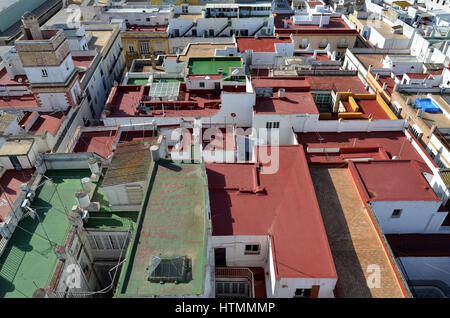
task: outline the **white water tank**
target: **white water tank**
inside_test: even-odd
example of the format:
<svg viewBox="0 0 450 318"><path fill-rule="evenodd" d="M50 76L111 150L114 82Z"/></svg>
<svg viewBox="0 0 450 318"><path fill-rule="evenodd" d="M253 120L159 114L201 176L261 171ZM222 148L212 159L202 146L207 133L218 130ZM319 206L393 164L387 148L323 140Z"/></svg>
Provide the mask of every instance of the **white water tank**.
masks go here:
<svg viewBox="0 0 450 318"><path fill-rule="evenodd" d="M100 174L100 170L99 165L96 159L94 158L90 158L88 162L89 167L92 173L92 174L96 174L96 175Z"/></svg>
<svg viewBox="0 0 450 318"><path fill-rule="evenodd" d="M150 147L150 149L152 156L153 161L158 161L160 158L159 150L159 146L158 145L154 145Z"/></svg>
<svg viewBox="0 0 450 318"><path fill-rule="evenodd" d="M81 190L80 190L75 193L75 194L78 204L82 209L89 207L90 203L90 200L88 194Z"/></svg>
<svg viewBox="0 0 450 318"><path fill-rule="evenodd" d="M88 177L86 177L81 180L82 188L84 192L89 194L92 190L92 183L91 185L90 178Z"/></svg>
<svg viewBox="0 0 450 318"><path fill-rule="evenodd" d="M285 90L284 88L280 88L278 91L278 98L284 98L285 96Z"/></svg>

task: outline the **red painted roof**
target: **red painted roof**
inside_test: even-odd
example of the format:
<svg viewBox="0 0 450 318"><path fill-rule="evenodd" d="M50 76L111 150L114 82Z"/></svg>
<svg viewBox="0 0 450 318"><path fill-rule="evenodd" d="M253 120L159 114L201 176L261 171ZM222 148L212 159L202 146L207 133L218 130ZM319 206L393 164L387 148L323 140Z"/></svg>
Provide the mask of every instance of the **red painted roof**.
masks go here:
<svg viewBox="0 0 450 318"><path fill-rule="evenodd" d="M47 131L55 137L58 131L66 117L68 111L64 112L59 111L54 113L45 113L41 112L38 117L29 130L29 133L35 135L43 135Z"/></svg>
<svg viewBox="0 0 450 318"><path fill-rule="evenodd" d="M210 91L198 91L194 93L186 91L185 83L182 83L177 101L141 101L143 96L148 96L150 86L130 85L114 86L106 103L106 109L110 112L109 117L182 117L211 116L221 111L219 106L221 102L220 95L217 95L214 90ZM155 107L147 113L138 113L137 107L140 103L145 107Z"/></svg>
<svg viewBox="0 0 450 318"><path fill-rule="evenodd" d="M6 97L0 97L0 109L6 109L8 110L13 109L18 110L36 108L40 107L34 95L30 94L31 95L26 95L17 97L11 96L6 99L4 98Z"/></svg>
<svg viewBox="0 0 450 318"><path fill-rule="evenodd" d="M441 200L435 193L421 172L415 161L403 160L390 160L386 161L353 162L356 171L364 186L364 190L368 195L370 201L433 201L440 202Z"/></svg>
<svg viewBox="0 0 450 318"><path fill-rule="evenodd" d="M316 60L319 61L331 61L327 53L317 53L316 56ZM295 53L294 56L308 57L313 58L314 54L315 53Z"/></svg>
<svg viewBox="0 0 450 318"><path fill-rule="evenodd" d="M390 118L386 112L383 109L376 99L359 99L355 98L355 100L359 107L359 111L363 113L361 118L367 119L371 117L375 119L385 119L389 120ZM348 101L342 101L343 104L347 111L351 112L352 110Z"/></svg>
<svg viewBox="0 0 450 318"><path fill-rule="evenodd" d="M430 74L418 73L405 73L409 78L414 79L424 79L428 77L429 75Z"/></svg>
<svg viewBox="0 0 450 318"><path fill-rule="evenodd" d="M253 83L255 88L268 87L272 87L274 91L278 90L279 88L283 88L287 91L301 91L306 92L310 90L310 85L308 81L303 77L288 77L284 78L284 77L279 78L273 77L265 77L261 76L261 77L253 79Z"/></svg>
<svg viewBox="0 0 450 318"><path fill-rule="evenodd" d="M355 36L359 33L355 29L351 29L343 19L339 17L330 17L329 24L324 25L321 27L318 25L307 24L297 25L293 23L292 19L285 15L276 15L274 23L276 28L275 32L282 34L288 34L292 33L296 34L305 33L305 34L310 33L338 34L354 34ZM284 20L288 18L288 25L286 29L284 26Z"/></svg>
<svg viewBox="0 0 450 318"><path fill-rule="evenodd" d="M369 93L364 87L364 85L358 76L306 76L305 78L309 83L312 90L333 90L336 92L345 92L350 91L356 94L365 94Z"/></svg>
<svg viewBox="0 0 450 318"><path fill-rule="evenodd" d="M257 114L318 114L319 112L317 108L311 93L309 92L285 92L285 98L278 98L278 93L275 93L273 98L257 98L256 103L254 109Z"/></svg>
<svg viewBox="0 0 450 318"><path fill-rule="evenodd" d="M275 47L275 43L292 43L292 39L289 37L284 37L286 38L281 37L277 39L276 37L260 37L256 38L252 37L239 37L235 40L237 40L238 52L244 52L247 50L253 50L253 52L276 52Z"/></svg>
<svg viewBox="0 0 450 318"><path fill-rule="evenodd" d="M376 148L380 150L390 158L396 156L402 160L414 160L423 164L423 171L431 172L417 151L402 131L389 131L383 132L343 132L339 133L335 132L305 133L298 133L297 136L298 143L302 145L305 149L310 148L344 148L348 149L361 148ZM341 159L330 154L325 155L316 153L306 153L308 161L312 163L328 163L334 161L341 161Z"/></svg>
<svg viewBox="0 0 450 318"><path fill-rule="evenodd" d="M259 235L269 235L271 239L276 279L284 277L303 277L336 278L337 276L327 237L304 153L300 146L279 146L279 170L273 174L262 174L254 164L228 164L206 163L210 196L212 227L214 236ZM268 149L263 147L263 152Z"/></svg>
<svg viewBox="0 0 450 318"><path fill-rule="evenodd" d="M6 67L3 67L0 71L0 85L13 86L28 86L29 83L26 75L17 76L13 79L10 78L7 72ZM22 82L19 82L19 79L22 79Z"/></svg>
<svg viewBox="0 0 450 318"><path fill-rule="evenodd" d="M324 4L320 1L308 1L307 3L309 7L314 8L318 5L322 5Z"/></svg>
<svg viewBox="0 0 450 318"><path fill-rule="evenodd" d="M95 153L106 159L111 155L113 151L113 147L117 139L117 130L105 130L101 131L94 131L82 132L72 152L78 153L83 152Z"/></svg>
<svg viewBox="0 0 450 318"><path fill-rule="evenodd" d="M16 199L21 192L20 185L29 182L34 172L34 169L25 169L20 171L12 170L7 170L3 175L0 180L0 220L4 221L6 217L10 210L10 206L9 204L13 205Z"/></svg>

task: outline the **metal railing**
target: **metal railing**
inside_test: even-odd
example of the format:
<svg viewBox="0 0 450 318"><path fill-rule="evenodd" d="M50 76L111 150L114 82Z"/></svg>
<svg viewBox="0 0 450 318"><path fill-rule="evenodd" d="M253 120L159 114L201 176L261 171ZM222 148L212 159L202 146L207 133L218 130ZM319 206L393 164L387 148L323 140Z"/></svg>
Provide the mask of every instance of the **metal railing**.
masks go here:
<svg viewBox="0 0 450 318"><path fill-rule="evenodd" d="M253 273L249 268L231 267L216 267L215 270L215 277L218 278L247 278L251 285L251 290L250 288L251 293L249 297L254 298L255 293L254 290L254 277Z"/></svg>

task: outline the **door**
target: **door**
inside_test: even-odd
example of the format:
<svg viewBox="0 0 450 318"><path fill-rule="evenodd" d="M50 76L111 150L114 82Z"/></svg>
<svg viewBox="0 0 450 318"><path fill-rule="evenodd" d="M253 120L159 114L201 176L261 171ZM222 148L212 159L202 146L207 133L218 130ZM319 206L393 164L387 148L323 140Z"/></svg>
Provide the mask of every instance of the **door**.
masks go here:
<svg viewBox="0 0 450 318"><path fill-rule="evenodd" d="M22 170L22 167L17 157L15 156L10 156L9 158L15 170Z"/></svg>
<svg viewBox="0 0 450 318"><path fill-rule="evenodd" d="M226 267L226 249L224 248L216 248L214 249L215 259L215 266L218 267Z"/></svg>

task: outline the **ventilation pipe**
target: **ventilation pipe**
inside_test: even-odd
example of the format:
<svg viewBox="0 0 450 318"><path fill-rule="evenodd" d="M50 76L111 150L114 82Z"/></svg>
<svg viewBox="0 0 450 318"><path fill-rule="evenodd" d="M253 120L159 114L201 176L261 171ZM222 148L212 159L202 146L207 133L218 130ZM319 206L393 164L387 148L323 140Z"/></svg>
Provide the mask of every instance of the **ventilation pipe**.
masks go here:
<svg viewBox="0 0 450 318"><path fill-rule="evenodd" d="M153 161L158 162L156 161L160 160L160 156L159 149L160 149L158 145L154 145L150 147L150 149L152 156Z"/></svg>
<svg viewBox="0 0 450 318"><path fill-rule="evenodd" d="M89 159L88 164L91 171L91 173L96 175L100 174L100 170L98 161L95 158L91 157L93 158Z"/></svg>
<svg viewBox="0 0 450 318"><path fill-rule="evenodd" d="M83 191L88 194L91 193L92 189L92 185L89 177L86 177L81 180L81 182Z"/></svg>
<svg viewBox="0 0 450 318"><path fill-rule="evenodd" d="M75 194L78 204L81 207L79 208L85 209L89 207L90 205L90 200L88 194L86 193L82 190L78 190Z"/></svg>

